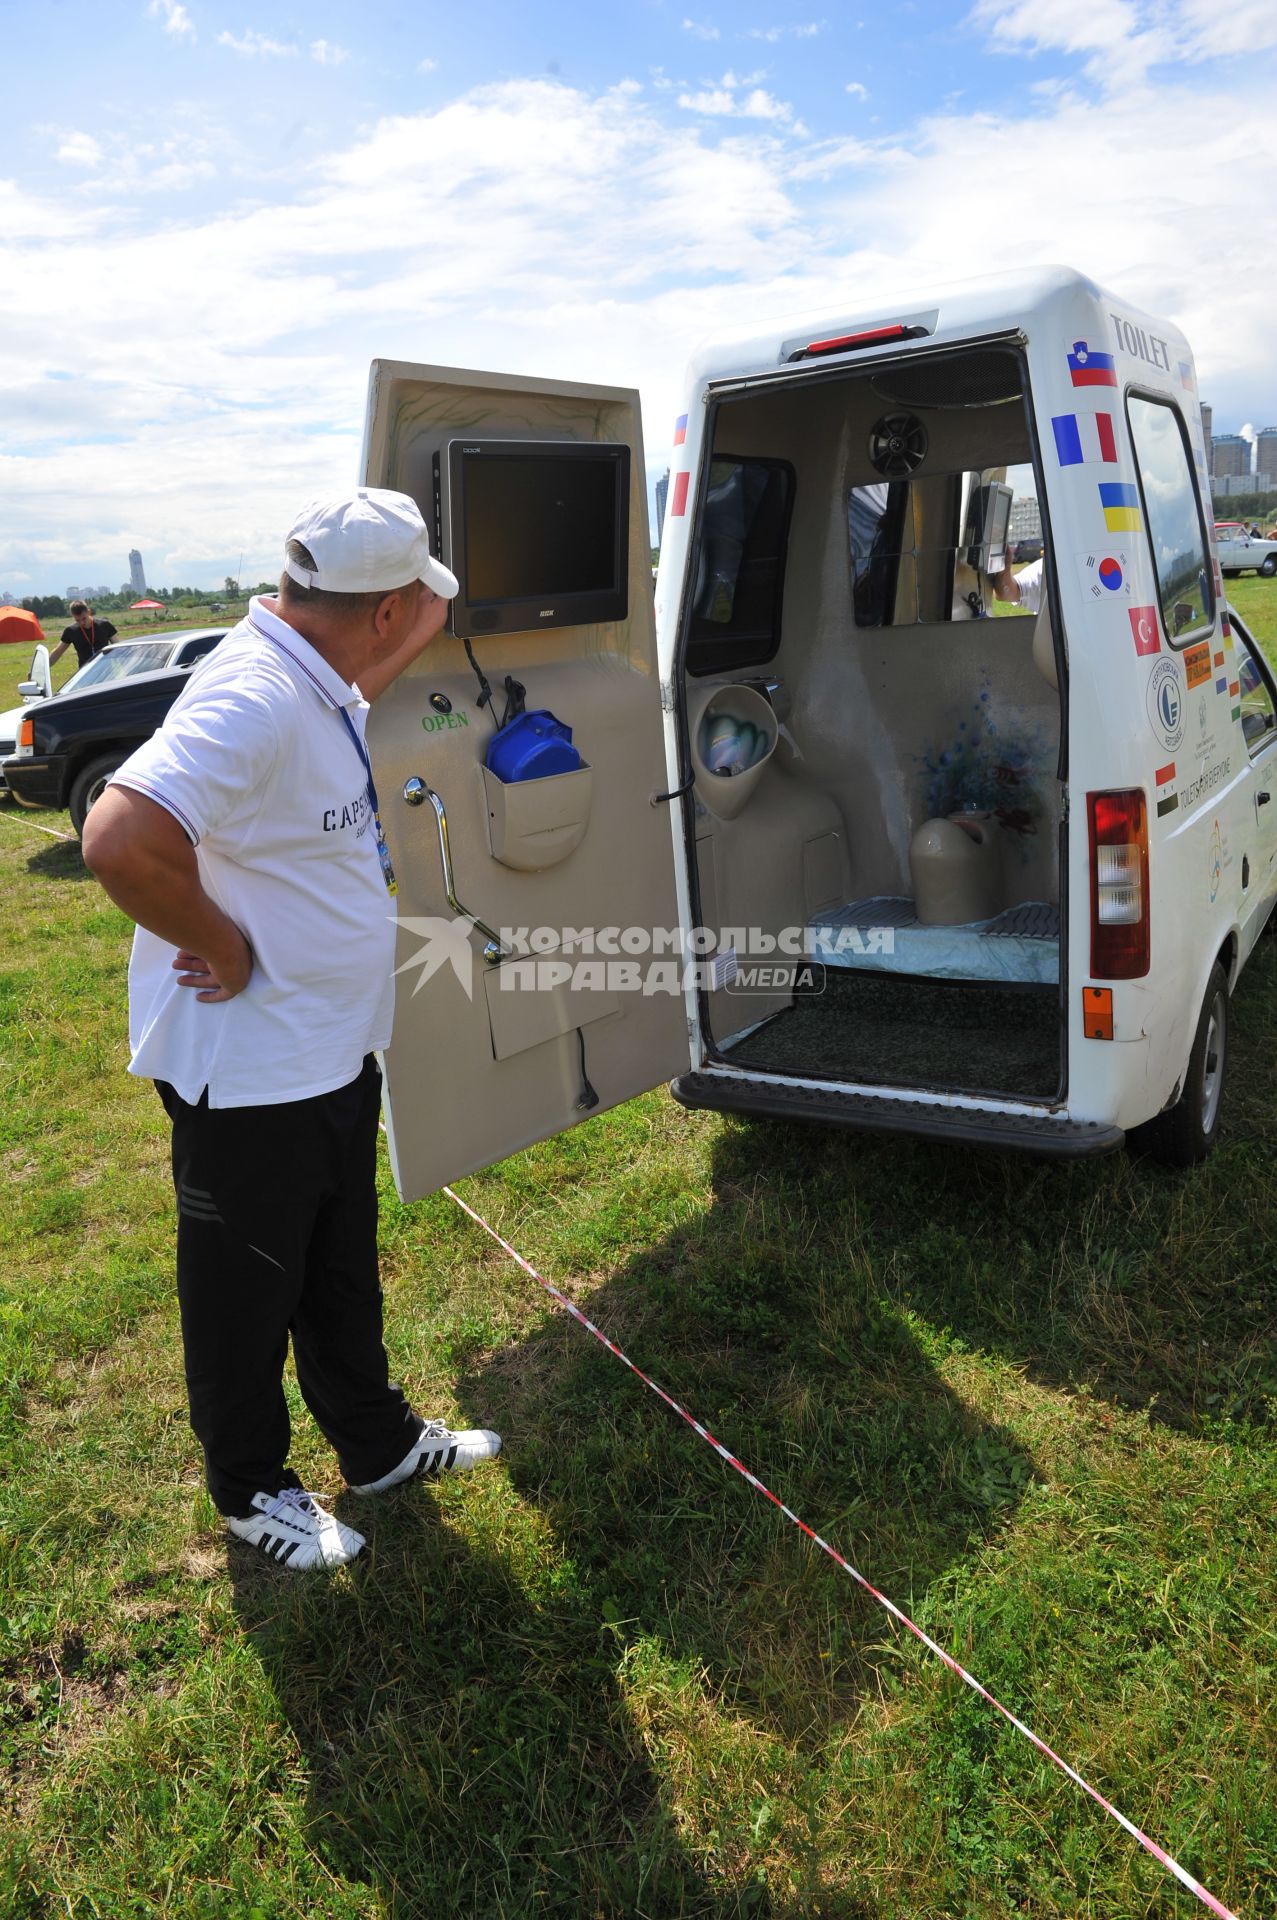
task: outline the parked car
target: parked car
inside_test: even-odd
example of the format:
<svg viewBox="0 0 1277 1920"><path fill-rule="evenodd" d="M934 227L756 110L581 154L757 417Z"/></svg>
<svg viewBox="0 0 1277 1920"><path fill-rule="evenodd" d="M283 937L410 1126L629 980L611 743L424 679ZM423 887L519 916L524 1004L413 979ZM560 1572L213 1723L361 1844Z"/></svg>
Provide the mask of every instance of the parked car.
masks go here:
<svg viewBox="0 0 1277 1920"><path fill-rule="evenodd" d="M1012 545L1011 556L1012 564L1018 565L1027 562L1032 562L1041 558L1043 553L1043 543L1040 536L1035 538L1024 538L1016 540Z"/></svg>
<svg viewBox="0 0 1277 1920"><path fill-rule="evenodd" d="M90 808L117 767L158 727L194 667L229 630L220 627L173 631L111 645L78 671L57 695L40 695L37 682L27 682L26 704L0 719L0 748L8 742L5 721L14 719L16 737L0 767L8 791L23 805L35 808L69 808L76 833L80 834Z"/></svg>
<svg viewBox="0 0 1277 1920"><path fill-rule="evenodd" d="M1214 532L1217 554L1222 572L1226 575L1239 574L1245 570L1253 570L1268 578L1277 573L1277 539L1256 538L1239 522L1215 522Z"/></svg>

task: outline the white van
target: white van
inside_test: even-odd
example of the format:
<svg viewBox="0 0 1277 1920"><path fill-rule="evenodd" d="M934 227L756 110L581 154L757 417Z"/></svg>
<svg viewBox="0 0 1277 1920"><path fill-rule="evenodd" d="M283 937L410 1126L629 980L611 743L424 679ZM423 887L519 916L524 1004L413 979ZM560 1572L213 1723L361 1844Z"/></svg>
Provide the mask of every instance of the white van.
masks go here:
<svg viewBox="0 0 1277 1920"><path fill-rule="evenodd" d="M684 1104L1075 1156L1115 1148L1132 1130L1173 1163L1199 1160L1215 1142L1226 1073L1229 995L1277 897L1277 694L1270 671L1226 609L1205 508L1203 437L1191 351L1177 331L1058 268L788 324L697 353L677 426L654 606L638 394L626 390L382 361L372 367L362 477L416 496L461 584L451 627L377 704L369 733L399 887L400 963L387 1104L395 1177L409 1199L670 1078ZM523 705L562 724L541 775L505 778L487 764L494 736ZM1041 601L1007 563L1010 540L1035 514L1046 546Z"/></svg>

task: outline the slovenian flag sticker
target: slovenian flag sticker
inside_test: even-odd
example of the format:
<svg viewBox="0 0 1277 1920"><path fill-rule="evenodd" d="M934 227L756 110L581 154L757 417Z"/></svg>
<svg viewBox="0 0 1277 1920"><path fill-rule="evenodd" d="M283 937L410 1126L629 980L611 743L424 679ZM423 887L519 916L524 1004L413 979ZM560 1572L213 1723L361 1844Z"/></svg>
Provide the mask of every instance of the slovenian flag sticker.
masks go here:
<svg viewBox="0 0 1277 1920"><path fill-rule="evenodd" d="M1097 386L1117 387L1117 379L1113 355L1090 349L1085 341L1076 341L1068 357L1068 362L1072 384L1076 387Z"/></svg>
<svg viewBox="0 0 1277 1920"><path fill-rule="evenodd" d="M1128 483L1111 482L1099 484L1099 492L1106 525L1109 532L1140 531L1143 524L1140 509L1138 491L1135 485Z"/></svg>
<svg viewBox="0 0 1277 1920"><path fill-rule="evenodd" d="M1116 463L1118 458L1112 416L1106 413L1071 415L1053 416L1052 424L1060 466L1065 467L1079 464Z"/></svg>
<svg viewBox="0 0 1277 1920"><path fill-rule="evenodd" d="M688 417L686 413L677 418L674 432L673 445L678 446L685 443Z"/></svg>

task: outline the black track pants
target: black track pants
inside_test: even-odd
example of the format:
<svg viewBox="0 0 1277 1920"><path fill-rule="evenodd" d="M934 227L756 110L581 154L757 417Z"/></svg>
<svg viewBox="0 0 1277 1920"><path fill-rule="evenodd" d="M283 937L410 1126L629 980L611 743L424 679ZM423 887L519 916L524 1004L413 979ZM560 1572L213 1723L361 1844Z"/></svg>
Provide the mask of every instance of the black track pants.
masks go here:
<svg viewBox="0 0 1277 1920"><path fill-rule="evenodd" d="M346 1480L358 1484L382 1477L409 1452L422 1426L398 1387L388 1380L376 1246L375 1154L381 1078L371 1055L357 1078L341 1089L299 1102L223 1109L187 1105L166 1082L156 1086L172 1122L172 1167L178 1207L177 1274L191 1424L204 1449L209 1492L223 1514L247 1517L255 1492L273 1495L297 1479L286 1468L291 1428L281 1379L291 1334L297 1376L305 1403L334 1448Z"/></svg>

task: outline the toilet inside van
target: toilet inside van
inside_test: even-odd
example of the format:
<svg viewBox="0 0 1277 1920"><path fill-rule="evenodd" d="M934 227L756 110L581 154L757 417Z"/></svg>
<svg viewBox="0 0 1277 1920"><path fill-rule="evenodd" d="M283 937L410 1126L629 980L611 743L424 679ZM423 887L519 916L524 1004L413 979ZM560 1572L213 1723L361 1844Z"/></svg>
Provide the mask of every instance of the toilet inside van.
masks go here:
<svg viewBox="0 0 1277 1920"><path fill-rule="evenodd" d="M686 764L695 784L693 861L700 926L723 935L709 965L708 1032L720 1063L773 1074L1052 1100L1061 1090L1061 677L1048 615L1012 601L1009 566L1014 498L1041 498L1019 353L991 345L865 368L744 382L715 396L698 515L699 538L684 602L682 652ZM773 940L772 962L810 960L787 976L759 961Z"/></svg>

